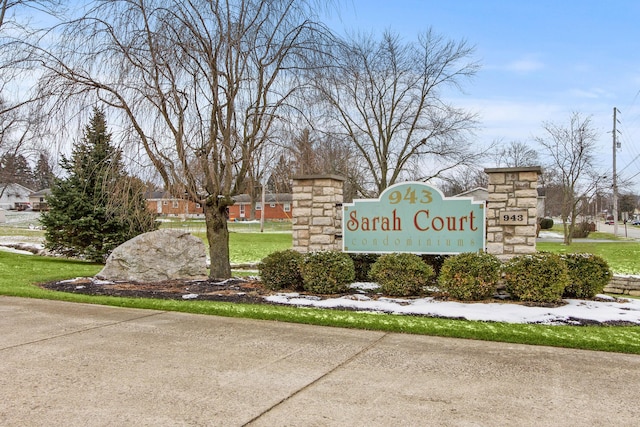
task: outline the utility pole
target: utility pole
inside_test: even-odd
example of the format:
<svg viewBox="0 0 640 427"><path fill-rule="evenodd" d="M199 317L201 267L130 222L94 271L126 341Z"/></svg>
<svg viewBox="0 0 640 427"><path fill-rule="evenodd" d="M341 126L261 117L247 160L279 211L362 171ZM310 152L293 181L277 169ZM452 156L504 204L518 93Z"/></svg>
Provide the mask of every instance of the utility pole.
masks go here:
<svg viewBox="0 0 640 427"><path fill-rule="evenodd" d="M261 187L261 208L262 206L260 221L260 232L263 233L264 231L264 225L266 210L265 204L265 200L266 184L262 184Z"/></svg>
<svg viewBox="0 0 640 427"><path fill-rule="evenodd" d="M613 109L613 133L612 131L613 139L613 173L612 178L613 200L613 211L614 231L614 235L617 236L618 228L618 214L617 191L617 184L616 161L616 154L617 148L620 148L620 144L617 140L617 116L618 110L615 106Z"/></svg>

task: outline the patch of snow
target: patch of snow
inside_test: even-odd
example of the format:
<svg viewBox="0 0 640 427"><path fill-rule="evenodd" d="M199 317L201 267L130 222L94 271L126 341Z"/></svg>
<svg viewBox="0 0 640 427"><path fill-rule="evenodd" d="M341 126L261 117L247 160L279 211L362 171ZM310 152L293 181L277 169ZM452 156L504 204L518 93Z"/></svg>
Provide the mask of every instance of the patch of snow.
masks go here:
<svg viewBox="0 0 640 427"><path fill-rule="evenodd" d="M562 239L564 238L563 234L557 232L541 230L538 235L539 238L556 239Z"/></svg>
<svg viewBox="0 0 640 427"><path fill-rule="evenodd" d="M16 249L11 247L5 246L0 245L0 251L8 252L18 254L29 255L33 255L33 252L25 250Z"/></svg>
<svg viewBox="0 0 640 427"><path fill-rule="evenodd" d="M86 280L86 278L82 277L76 277L76 278L64 280L62 280L58 283L72 283L83 280Z"/></svg>
<svg viewBox="0 0 640 427"><path fill-rule="evenodd" d="M192 294L188 294L182 295L182 299L188 300L189 299L195 299L199 297L199 295L198 294L190 293Z"/></svg>
<svg viewBox="0 0 640 427"><path fill-rule="evenodd" d="M351 284L348 286L352 289L364 290L368 291L371 290L375 290L379 288L379 284L372 282L355 282Z"/></svg>
<svg viewBox="0 0 640 427"><path fill-rule="evenodd" d="M377 300L354 298L354 295L326 299L282 293L264 298L269 302L319 308L341 308L382 313L413 315L422 315L447 318L457 318L478 321L491 321L513 323L566 324L571 323L572 319L578 319L599 322L624 321L640 325L640 300L628 299L618 299L602 295L608 301L598 301L566 299L563 306L551 308L545 307L533 307L509 303L468 303L441 301L430 297L419 299L381 298Z"/></svg>

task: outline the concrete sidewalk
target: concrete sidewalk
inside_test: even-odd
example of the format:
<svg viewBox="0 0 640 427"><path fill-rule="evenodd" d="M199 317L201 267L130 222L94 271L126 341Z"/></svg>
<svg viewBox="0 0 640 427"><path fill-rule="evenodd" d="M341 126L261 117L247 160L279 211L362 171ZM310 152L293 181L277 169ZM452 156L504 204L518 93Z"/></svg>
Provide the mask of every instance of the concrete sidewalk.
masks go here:
<svg viewBox="0 0 640 427"><path fill-rule="evenodd" d="M0 298L0 426L450 426L627 426L640 424L640 356L376 332L91 305L7 297Z"/></svg>

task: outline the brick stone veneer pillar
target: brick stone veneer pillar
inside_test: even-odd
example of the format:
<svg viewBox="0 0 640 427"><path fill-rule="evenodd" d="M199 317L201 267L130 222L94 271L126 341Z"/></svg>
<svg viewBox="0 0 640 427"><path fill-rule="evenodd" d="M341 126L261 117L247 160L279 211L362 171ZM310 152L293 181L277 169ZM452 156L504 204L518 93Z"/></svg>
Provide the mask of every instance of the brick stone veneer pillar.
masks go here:
<svg viewBox="0 0 640 427"><path fill-rule="evenodd" d="M484 170L488 175L488 197L486 209L487 231L486 245L487 252L503 259L507 259L516 255L532 253L536 253L537 209L537 194L538 178L542 171L540 166L534 167L504 168L489 168Z"/></svg>
<svg viewBox="0 0 640 427"><path fill-rule="evenodd" d="M303 253L316 251L341 249L341 222L343 195L343 186L344 178L333 175L313 175L293 177L292 216L293 238L293 249Z"/></svg>

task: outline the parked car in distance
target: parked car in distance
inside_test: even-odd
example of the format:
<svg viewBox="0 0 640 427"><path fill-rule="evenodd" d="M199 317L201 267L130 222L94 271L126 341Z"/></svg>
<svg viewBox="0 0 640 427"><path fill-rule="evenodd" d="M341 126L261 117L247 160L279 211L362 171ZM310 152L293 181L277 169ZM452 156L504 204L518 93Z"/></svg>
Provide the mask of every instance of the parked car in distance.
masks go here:
<svg viewBox="0 0 640 427"><path fill-rule="evenodd" d="M609 225L613 225L614 223L613 216L608 216L605 221L605 224Z"/></svg>
<svg viewBox="0 0 640 427"><path fill-rule="evenodd" d="M636 226L640 225L640 219L635 219L631 221L632 226L633 225L637 225Z"/></svg>

